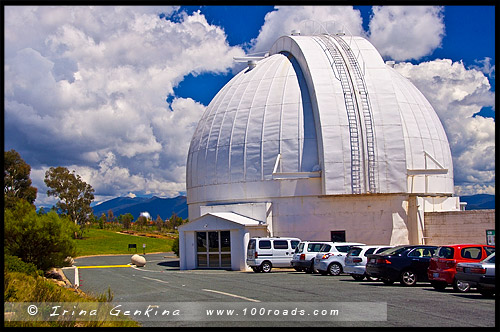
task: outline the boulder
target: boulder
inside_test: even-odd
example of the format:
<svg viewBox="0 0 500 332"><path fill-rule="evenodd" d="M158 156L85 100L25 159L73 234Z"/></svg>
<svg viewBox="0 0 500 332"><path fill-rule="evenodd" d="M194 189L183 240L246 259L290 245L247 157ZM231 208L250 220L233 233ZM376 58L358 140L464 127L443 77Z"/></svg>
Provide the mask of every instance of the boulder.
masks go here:
<svg viewBox="0 0 500 332"><path fill-rule="evenodd" d="M141 267L145 266L146 262L146 259L144 257L137 254L134 254L131 258L132 265L133 264L137 266L137 267Z"/></svg>

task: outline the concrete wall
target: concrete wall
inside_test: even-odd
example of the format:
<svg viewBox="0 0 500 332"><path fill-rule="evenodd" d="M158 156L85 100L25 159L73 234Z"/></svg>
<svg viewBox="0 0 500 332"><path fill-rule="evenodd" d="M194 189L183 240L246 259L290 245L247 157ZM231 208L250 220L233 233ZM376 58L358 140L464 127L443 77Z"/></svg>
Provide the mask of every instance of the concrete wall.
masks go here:
<svg viewBox="0 0 500 332"><path fill-rule="evenodd" d="M467 211L431 212L425 212L425 224L424 235L426 244L438 245L467 243L471 243L486 244L486 229L495 230L495 210L469 210Z"/></svg>

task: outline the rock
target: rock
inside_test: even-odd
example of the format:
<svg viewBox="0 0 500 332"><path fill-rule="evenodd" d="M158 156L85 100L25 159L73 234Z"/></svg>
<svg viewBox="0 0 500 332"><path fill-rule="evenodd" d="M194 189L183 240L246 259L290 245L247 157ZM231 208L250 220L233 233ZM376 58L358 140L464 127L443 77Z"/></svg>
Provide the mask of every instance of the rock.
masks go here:
<svg viewBox="0 0 500 332"><path fill-rule="evenodd" d="M131 258L132 265L133 264L137 266L137 267L141 267L145 266L146 262L146 259L144 257L137 254L134 254Z"/></svg>

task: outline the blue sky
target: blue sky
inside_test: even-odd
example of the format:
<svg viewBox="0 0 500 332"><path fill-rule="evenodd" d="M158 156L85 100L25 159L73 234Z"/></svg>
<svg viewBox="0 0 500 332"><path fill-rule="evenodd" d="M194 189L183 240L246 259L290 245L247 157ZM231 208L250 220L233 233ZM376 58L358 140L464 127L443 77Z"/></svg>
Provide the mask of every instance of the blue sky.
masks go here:
<svg viewBox="0 0 500 332"><path fill-rule="evenodd" d="M400 7L344 6L159 6L133 7L97 6L15 7L5 6L5 89L5 150L16 149L32 167L31 179L38 190L37 205L51 205L55 201L45 195L44 174L50 166L63 166L75 171L96 190L96 202L125 195L172 197L185 193L185 166L190 139L204 110L214 96L242 67L232 58L255 52L266 52L277 38L300 26L304 20L333 21L355 34L364 36L375 46L386 60L396 60L396 69L413 82L433 105L446 130L453 155L456 193L460 195L495 192L495 111L494 107L495 77L495 6L404 6ZM430 87L436 77L443 83L438 89Z"/></svg>

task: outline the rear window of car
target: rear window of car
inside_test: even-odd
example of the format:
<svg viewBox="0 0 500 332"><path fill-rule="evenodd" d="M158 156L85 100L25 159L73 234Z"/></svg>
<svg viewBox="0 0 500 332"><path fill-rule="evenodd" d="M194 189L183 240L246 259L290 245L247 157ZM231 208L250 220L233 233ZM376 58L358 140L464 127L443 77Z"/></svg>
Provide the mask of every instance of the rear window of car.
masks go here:
<svg viewBox="0 0 500 332"><path fill-rule="evenodd" d="M365 257L370 254L373 254L376 248L370 248L366 250L364 254Z"/></svg>
<svg viewBox="0 0 500 332"><path fill-rule="evenodd" d="M346 253L350 250L351 246L345 245L343 246L335 246L338 251L341 252Z"/></svg>
<svg viewBox="0 0 500 332"><path fill-rule="evenodd" d="M274 249L288 249L288 241L284 240L274 240L273 245Z"/></svg>
<svg viewBox="0 0 500 332"><path fill-rule="evenodd" d="M254 240L250 240L248 244L248 249L255 249L255 245L256 241Z"/></svg>
<svg viewBox="0 0 500 332"><path fill-rule="evenodd" d="M323 244L321 243L310 243L309 245L308 243L307 251L310 252L319 252Z"/></svg>
<svg viewBox="0 0 500 332"><path fill-rule="evenodd" d="M271 249L271 241L269 240L263 240L259 241L259 249Z"/></svg>
<svg viewBox="0 0 500 332"><path fill-rule="evenodd" d="M348 256L353 256L358 257L362 250L363 249L358 247L354 247L352 248L351 248L348 254Z"/></svg>
<svg viewBox="0 0 500 332"><path fill-rule="evenodd" d="M434 249L430 248L415 248L407 255L410 257L430 257L433 255L434 251Z"/></svg>
<svg viewBox="0 0 500 332"><path fill-rule="evenodd" d="M291 242L291 248L294 249L295 249L300 242L301 241L293 240Z"/></svg>
<svg viewBox="0 0 500 332"><path fill-rule="evenodd" d="M329 252L332 246L328 244L323 244L323 246L321 248L319 252Z"/></svg>
<svg viewBox="0 0 500 332"><path fill-rule="evenodd" d="M480 259L481 257L482 252L481 247L466 247L461 250L461 256L466 259Z"/></svg>
<svg viewBox="0 0 500 332"><path fill-rule="evenodd" d="M454 248L450 247L440 247L437 252L436 257L440 258L449 259L453 259L454 255Z"/></svg>
<svg viewBox="0 0 500 332"><path fill-rule="evenodd" d="M304 243L300 243L295 249L295 253L302 253L305 245Z"/></svg>

